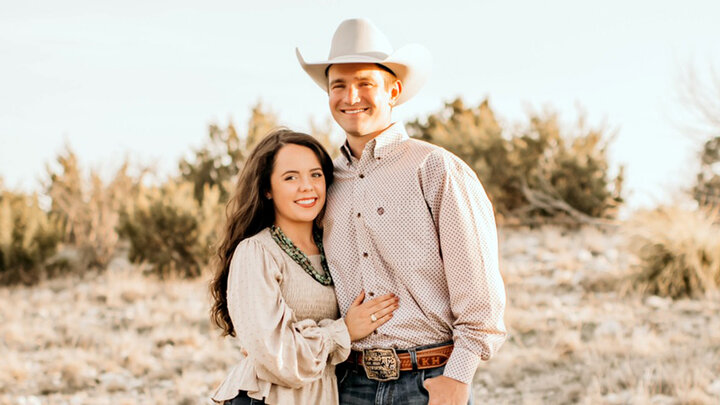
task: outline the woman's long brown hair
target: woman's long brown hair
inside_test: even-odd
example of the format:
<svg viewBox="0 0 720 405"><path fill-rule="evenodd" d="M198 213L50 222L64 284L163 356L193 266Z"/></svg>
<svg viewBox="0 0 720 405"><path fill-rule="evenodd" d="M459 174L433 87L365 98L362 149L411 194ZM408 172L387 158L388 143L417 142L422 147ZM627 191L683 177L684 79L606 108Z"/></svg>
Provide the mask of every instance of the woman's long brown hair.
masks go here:
<svg viewBox="0 0 720 405"><path fill-rule="evenodd" d="M214 300L211 310L211 318L215 324L223 330L223 335L235 336L235 329L229 314L227 302L227 285L231 260L236 248L241 241L254 235L274 223L275 217L273 202L265 197L270 188L270 180L277 152L288 143L307 147L313 151L321 164L327 188L333 183L333 166L331 158L321 144L312 136L282 128L273 131L260 141L251 153L239 175L236 190L226 206L227 222L217 251L215 275L210 285L210 291Z"/></svg>

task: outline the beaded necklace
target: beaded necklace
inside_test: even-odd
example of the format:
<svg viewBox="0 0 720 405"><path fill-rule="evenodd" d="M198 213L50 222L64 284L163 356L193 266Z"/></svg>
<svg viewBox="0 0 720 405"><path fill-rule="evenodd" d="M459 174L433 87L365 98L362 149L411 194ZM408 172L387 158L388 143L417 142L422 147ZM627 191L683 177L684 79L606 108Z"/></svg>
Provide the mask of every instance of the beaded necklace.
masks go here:
<svg viewBox="0 0 720 405"><path fill-rule="evenodd" d="M321 264L324 274L321 274L315 270L307 256L298 248L292 242L283 232L279 227L272 225L270 228L270 232L275 242L301 267L311 276L317 281L323 285L332 285L333 281L327 265L322 242L322 238L319 232L313 232L313 237L321 256Z"/></svg>

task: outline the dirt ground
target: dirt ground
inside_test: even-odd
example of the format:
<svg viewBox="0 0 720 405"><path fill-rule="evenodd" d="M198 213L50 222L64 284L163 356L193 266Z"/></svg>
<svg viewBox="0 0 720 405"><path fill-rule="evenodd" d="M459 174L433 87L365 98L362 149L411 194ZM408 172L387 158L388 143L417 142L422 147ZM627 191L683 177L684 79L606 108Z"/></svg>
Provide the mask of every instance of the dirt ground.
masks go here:
<svg viewBox="0 0 720 405"><path fill-rule="evenodd" d="M720 296L697 300L673 300L624 292L628 284L621 280L633 266L634 258L625 251L625 241L620 234L591 228L569 231L553 227L537 229L503 229L500 233L503 272L508 294L506 322L511 335L496 357L479 368L472 391L477 404L720 404ZM237 358L238 348L231 339L222 339L208 320L209 299L206 279L160 281L142 276L141 270L119 259L105 272L81 278L52 280L35 287L0 287L0 404L207 404L212 391Z"/></svg>

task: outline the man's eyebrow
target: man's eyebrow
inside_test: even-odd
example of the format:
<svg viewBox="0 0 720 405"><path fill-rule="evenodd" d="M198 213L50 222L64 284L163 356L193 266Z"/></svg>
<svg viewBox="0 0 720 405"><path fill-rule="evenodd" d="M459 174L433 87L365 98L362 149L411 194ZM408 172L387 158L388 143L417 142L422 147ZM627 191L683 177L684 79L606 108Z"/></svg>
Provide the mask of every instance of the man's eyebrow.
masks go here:
<svg viewBox="0 0 720 405"><path fill-rule="evenodd" d="M368 75L360 75L352 78L353 81L369 81L374 82L375 80L372 76ZM329 83L329 86L331 86L338 83L344 83L345 79L341 78L337 78L339 79L335 79Z"/></svg>

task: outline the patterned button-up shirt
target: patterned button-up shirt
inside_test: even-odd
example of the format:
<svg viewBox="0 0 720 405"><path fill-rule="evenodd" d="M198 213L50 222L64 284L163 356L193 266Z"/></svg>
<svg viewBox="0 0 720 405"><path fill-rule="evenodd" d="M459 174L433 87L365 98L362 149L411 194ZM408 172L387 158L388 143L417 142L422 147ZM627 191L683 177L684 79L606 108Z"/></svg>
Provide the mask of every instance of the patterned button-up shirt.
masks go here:
<svg viewBox="0 0 720 405"><path fill-rule="evenodd" d="M353 158L346 143L341 154L335 161L335 183L330 187L324 223L325 252L334 281L340 310L344 316L354 298L364 289L367 299L390 293L398 294L400 301L393 317L373 334L352 344L355 350L378 347L402 349L453 340L455 346L444 372L446 376L470 384L480 361L488 361L504 342L506 335L504 322L505 292L498 265L497 233L491 204L474 172L458 157L435 145L409 138L402 124L395 124L366 144L360 159Z"/></svg>

